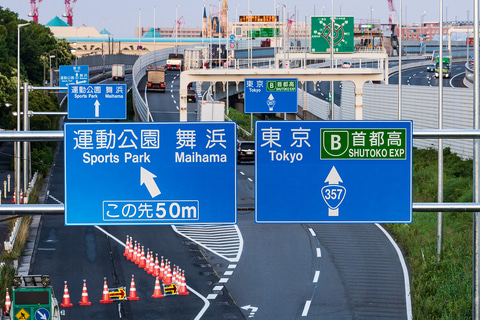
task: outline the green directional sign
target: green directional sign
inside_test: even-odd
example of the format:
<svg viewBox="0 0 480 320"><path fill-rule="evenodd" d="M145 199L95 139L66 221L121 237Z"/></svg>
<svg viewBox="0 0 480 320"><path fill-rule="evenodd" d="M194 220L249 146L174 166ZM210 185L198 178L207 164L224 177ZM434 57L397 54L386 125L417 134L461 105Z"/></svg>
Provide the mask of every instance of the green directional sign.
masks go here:
<svg viewBox="0 0 480 320"><path fill-rule="evenodd" d="M374 159L381 160L399 160L406 159L407 153L407 136L406 129L399 128L391 129L393 128L381 129L360 128L356 129L321 129L321 159L339 159L370 160Z"/></svg>
<svg viewBox="0 0 480 320"><path fill-rule="evenodd" d="M254 37L252 38L261 37L279 37L279 28L261 28L257 30L248 30L247 33L247 37Z"/></svg>
<svg viewBox="0 0 480 320"><path fill-rule="evenodd" d="M354 52L354 21L353 17L335 17L333 33L333 41L334 53L348 53ZM320 17L311 17L311 53L330 53L330 43L332 35L332 28L331 17L327 16Z"/></svg>
<svg viewBox="0 0 480 320"><path fill-rule="evenodd" d="M267 92L292 92L296 91L297 85L297 81L293 79L294 80L282 79L278 79L280 80L268 81L267 79Z"/></svg>

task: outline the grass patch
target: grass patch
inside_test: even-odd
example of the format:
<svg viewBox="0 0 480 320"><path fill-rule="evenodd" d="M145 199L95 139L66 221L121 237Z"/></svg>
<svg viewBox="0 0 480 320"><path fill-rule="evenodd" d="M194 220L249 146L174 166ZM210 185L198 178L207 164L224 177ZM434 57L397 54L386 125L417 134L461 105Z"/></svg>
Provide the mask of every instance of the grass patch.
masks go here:
<svg viewBox="0 0 480 320"><path fill-rule="evenodd" d="M414 212L412 224L391 224L385 225L403 249L412 271L411 286L411 293L414 319L471 319L472 307L472 232L473 217L472 213L443 213L443 244L441 258L437 263L437 213L430 212L426 213ZM472 202L473 168L472 160L462 160L454 154L447 148L444 152L444 202ZM414 149L413 156L413 196L414 202L437 202L438 151L430 149Z"/></svg>

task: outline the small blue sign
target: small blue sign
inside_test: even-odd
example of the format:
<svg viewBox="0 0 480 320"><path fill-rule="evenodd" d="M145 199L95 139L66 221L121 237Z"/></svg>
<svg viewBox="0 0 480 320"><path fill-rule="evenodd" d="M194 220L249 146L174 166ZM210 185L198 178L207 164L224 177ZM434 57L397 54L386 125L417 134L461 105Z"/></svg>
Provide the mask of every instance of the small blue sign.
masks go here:
<svg viewBox="0 0 480 320"><path fill-rule="evenodd" d="M89 65L77 65L73 66L61 65L59 71L59 85L62 87L66 87L70 84L89 84Z"/></svg>
<svg viewBox="0 0 480 320"><path fill-rule="evenodd" d="M408 223L412 221L412 121L257 121L255 132L255 178L256 223Z"/></svg>
<svg viewBox="0 0 480 320"><path fill-rule="evenodd" d="M70 84L68 87L68 119L93 119L97 120L116 119L126 119L126 99L127 93L126 88L126 84L90 84L82 85Z"/></svg>
<svg viewBox="0 0 480 320"><path fill-rule="evenodd" d="M50 313L47 309L43 308L38 308L40 309L37 309L34 316L35 316L35 320L49 320L50 318Z"/></svg>
<svg viewBox="0 0 480 320"><path fill-rule="evenodd" d="M235 40L235 35L234 34L230 34L229 38L232 40Z"/></svg>
<svg viewBox="0 0 480 320"><path fill-rule="evenodd" d="M296 113L298 108L297 97L297 79L258 79L253 78L244 80L245 88L245 113Z"/></svg>
<svg viewBox="0 0 480 320"><path fill-rule="evenodd" d="M236 126L234 122L120 123L96 123L64 123L65 172L65 225L160 225L183 224L235 224L237 214L236 191Z"/></svg>

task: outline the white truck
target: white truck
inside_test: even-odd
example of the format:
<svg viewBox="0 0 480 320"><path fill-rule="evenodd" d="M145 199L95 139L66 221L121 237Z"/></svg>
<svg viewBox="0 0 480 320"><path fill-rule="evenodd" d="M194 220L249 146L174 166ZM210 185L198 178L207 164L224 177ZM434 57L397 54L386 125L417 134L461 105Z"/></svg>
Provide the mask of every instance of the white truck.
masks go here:
<svg viewBox="0 0 480 320"><path fill-rule="evenodd" d="M157 67L149 66L147 69L147 81L146 90L149 91L156 91L165 92L166 85L165 74L165 69L162 65L162 67Z"/></svg>
<svg viewBox="0 0 480 320"><path fill-rule="evenodd" d="M184 70L193 69L199 69L203 67L208 67L208 47L196 47L192 49L185 49L184 52Z"/></svg>
<svg viewBox="0 0 480 320"><path fill-rule="evenodd" d="M166 66L167 70L175 70L182 71L183 67L183 54L179 54L171 53L170 55L169 53L169 57L166 62Z"/></svg>
<svg viewBox="0 0 480 320"><path fill-rule="evenodd" d="M116 64L112 65L112 80L119 80L123 81L125 78L125 68L124 64Z"/></svg>

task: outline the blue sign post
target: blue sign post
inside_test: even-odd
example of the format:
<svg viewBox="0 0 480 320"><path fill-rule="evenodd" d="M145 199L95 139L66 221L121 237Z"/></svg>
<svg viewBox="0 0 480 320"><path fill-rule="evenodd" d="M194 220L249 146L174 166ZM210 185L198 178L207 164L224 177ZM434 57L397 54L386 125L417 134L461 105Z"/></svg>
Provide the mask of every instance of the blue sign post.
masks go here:
<svg viewBox="0 0 480 320"><path fill-rule="evenodd" d="M297 113L297 79L245 79L245 113Z"/></svg>
<svg viewBox="0 0 480 320"><path fill-rule="evenodd" d="M125 84L90 84L82 85L70 84L68 87L68 119L94 119L98 120L103 119L126 119L126 99L127 93Z"/></svg>
<svg viewBox="0 0 480 320"><path fill-rule="evenodd" d="M64 127L65 167L65 225L159 225L182 224L235 224L237 207L236 202L236 127L234 122L187 122L183 123L66 123Z"/></svg>
<svg viewBox="0 0 480 320"><path fill-rule="evenodd" d="M412 221L412 121L256 121L256 136L255 183L256 223L408 223Z"/></svg>
<svg viewBox="0 0 480 320"><path fill-rule="evenodd" d="M61 65L59 69L59 85L62 87L66 87L70 84L89 84L89 65L77 65L73 66L69 65Z"/></svg>

